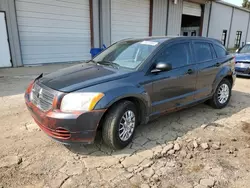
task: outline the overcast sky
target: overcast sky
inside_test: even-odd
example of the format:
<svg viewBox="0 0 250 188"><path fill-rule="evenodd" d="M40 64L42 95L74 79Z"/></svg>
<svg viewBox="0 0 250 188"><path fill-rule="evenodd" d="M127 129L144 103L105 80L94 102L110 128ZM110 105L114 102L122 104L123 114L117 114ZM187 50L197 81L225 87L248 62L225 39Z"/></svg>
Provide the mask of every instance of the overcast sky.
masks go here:
<svg viewBox="0 0 250 188"><path fill-rule="evenodd" d="M236 5L241 6L243 1L241 0L223 0L226 2L231 3Z"/></svg>

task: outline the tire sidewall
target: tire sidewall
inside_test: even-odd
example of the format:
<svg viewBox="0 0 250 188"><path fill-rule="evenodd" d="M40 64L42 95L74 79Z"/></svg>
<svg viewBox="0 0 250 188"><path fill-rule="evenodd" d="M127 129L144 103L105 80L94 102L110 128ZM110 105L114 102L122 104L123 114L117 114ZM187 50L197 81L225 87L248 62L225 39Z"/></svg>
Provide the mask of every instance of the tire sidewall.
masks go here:
<svg viewBox="0 0 250 188"><path fill-rule="evenodd" d="M232 87L231 83L226 79L223 79L219 84L217 87L213 97L213 100L217 108L220 108L218 109L224 108L228 104L231 97L231 93ZM222 104L219 102L218 97L218 91L220 87L222 84L226 84L229 88L229 96L226 102Z"/></svg>

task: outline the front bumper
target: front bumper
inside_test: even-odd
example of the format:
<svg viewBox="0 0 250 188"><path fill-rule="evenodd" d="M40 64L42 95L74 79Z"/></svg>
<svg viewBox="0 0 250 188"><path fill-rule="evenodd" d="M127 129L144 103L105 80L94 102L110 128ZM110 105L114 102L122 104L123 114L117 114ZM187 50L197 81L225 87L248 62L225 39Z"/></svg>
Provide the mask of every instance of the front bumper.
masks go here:
<svg viewBox="0 0 250 188"><path fill-rule="evenodd" d="M65 144L76 143L76 142L87 143L89 144L94 142L95 137L98 126L101 119L106 110L104 109L81 113L65 113L58 110L51 110L47 112L42 111L32 103L29 100L28 94L26 92L25 96L25 100L27 107L31 114L33 118L40 128L49 136L56 140Z"/></svg>
<svg viewBox="0 0 250 188"><path fill-rule="evenodd" d="M241 72L237 72L236 70L236 75L239 76L250 77L250 74L243 73Z"/></svg>

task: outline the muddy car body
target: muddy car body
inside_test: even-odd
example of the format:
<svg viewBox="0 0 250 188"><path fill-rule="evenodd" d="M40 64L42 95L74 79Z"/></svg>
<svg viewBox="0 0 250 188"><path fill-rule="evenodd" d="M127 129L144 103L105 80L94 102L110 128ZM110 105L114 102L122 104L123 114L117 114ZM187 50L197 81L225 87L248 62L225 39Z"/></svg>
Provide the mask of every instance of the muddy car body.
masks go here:
<svg viewBox="0 0 250 188"><path fill-rule="evenodd" d="M95 138L97 129L101 129L104 142L115 149L123 148L131 142L137 125L146 123L160 115L198 104L208 100L211 105L216 108L224 108L229 101L235 78L234 66L235 62L233 56L229 55L220 43L213 39L195 37L153 38L133 39L120 41L113 45L89 62L70 67L45 76L41 75L30 84L25 94L26 104L37 124L51 137L63 143L72 143L77 142L92 143Z"/></svg>

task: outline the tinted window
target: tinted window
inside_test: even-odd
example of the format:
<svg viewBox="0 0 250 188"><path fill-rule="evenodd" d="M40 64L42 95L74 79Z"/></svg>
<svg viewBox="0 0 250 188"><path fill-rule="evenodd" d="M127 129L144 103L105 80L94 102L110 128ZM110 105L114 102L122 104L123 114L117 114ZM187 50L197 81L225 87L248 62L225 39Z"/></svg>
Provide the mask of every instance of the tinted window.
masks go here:
<svg viewBox="0 0 250 188"><path fill-rule="evenodd" d="M156 62L161 62L170 63L174 69L175 68L180 67L189 64L190 60L190 52L189 43L178 43L180 44L176 44L169 46L162 50L156 59Z"/></svg>
<svg viewBox="0 0 250 188"><path fill-rule="evenodd" d="M209 43L202 42L198 42L194 44L194 47L196 59L198 62L202 62L207 61L213 59L213 58L210 45Z"/></svg>
<svg viewBox="0 0 250 188"><path fill-rule="evenodd" d="M214 45L214 48L216 52L218 58L225 57L227 55L227 51L223 48L217 45Z"/></svg>
<svg viewBox="0 0 250 188"><path fill-rule="evenodd" d="M240 47L241 39L242 35L242 31L237 31L236 33L235 46L236 48Z"/></svg>
<svg viewBox="0 0 250 188"><path fill-rule="evenodd" d="M250 45L248 44L246 45L238 51L240 52L238 53L249 53L250 51Z"/></svg>
<svg viewBox="0 0 250 188"><path fill-rule="evenodd" d="M224 46L226 45L227 34L227 30L223 30L221 41Z"/></svg>

